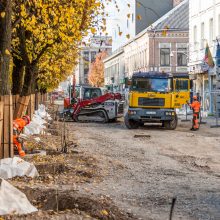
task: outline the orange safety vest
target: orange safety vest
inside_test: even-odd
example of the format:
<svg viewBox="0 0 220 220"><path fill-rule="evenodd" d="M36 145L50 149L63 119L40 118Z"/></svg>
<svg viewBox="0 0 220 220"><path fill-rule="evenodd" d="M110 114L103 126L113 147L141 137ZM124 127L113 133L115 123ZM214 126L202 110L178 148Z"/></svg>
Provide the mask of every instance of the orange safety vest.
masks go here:
<svg viewBox="0 0 220 220"><path fill-rule="evenodd" d="M25 120L21 118L17 118L19 119L15 119L13 122L13 128L18 130L20 133L26 125L27 125Z"/></svg>
<svg viewBox="0 0 220 220"><path fill-rule="evenodd" d="M194 110L193 111L196 113L200 112L200 109L201 105L199 101L193 101L191 105L190 103L190 107Z"/></svg>

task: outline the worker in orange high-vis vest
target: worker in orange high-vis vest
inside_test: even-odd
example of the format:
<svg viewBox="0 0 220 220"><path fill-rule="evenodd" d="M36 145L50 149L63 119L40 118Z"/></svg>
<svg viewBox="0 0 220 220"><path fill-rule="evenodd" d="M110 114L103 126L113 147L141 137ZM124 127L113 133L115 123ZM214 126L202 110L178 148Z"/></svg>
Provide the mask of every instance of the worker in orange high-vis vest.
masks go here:
<svg viewBox="0 0 220 220"><path fill-rule="evenodd" d="M24 127L30 123L30 117L28 116L24 116L21 118L15 119L13 122L13 142L15 150L17 150L19 154L19 156L23 157L25 156L25 152L22 147L22 140L19 138L20 134L24 128Z"/></svg>
<svg viewBox="0 0 220 220"><path fill-rule="evenodd" d="M199 101L198 100L197 96L193 96L193 101L190 105L190 103L187 104L192 108L193 112L193 115L192 126L191 130L195 131L199 129L199 117L201 105Z"/></svg>

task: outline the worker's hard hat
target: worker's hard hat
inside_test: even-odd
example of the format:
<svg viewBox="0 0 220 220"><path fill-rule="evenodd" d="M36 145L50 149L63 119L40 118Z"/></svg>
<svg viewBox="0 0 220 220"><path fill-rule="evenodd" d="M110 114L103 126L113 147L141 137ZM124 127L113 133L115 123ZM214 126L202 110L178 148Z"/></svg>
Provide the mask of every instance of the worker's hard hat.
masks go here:
<svg viewBox="0 0 220 220"><path fill-rule="evenodd" d="M26 120L27 124L31 123L30 122L30 117L27 115L26 115L21 118L25 120Z"/></svg>
<svg viewBox="0 0 220 220"><path fill-rule="evenodd" d="M197 96L193 96L193 99L196 100L197 100Z"/></svg>

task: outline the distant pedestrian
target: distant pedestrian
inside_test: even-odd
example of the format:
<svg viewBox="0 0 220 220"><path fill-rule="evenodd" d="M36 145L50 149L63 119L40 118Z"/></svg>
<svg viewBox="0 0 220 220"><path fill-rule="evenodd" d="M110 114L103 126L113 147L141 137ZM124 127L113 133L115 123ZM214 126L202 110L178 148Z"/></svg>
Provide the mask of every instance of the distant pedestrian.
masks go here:
<svg viewBox="0 0 220 220"><path fill-rule="evenodd" d="M193 112L192 128L190 129L193 131L195 131L199 129L199 119L198 121L199 117L201 104L200 103L198 100L197 96L193 96L193 100L191 104L187 102L188 105L192 108Z"/></svg>

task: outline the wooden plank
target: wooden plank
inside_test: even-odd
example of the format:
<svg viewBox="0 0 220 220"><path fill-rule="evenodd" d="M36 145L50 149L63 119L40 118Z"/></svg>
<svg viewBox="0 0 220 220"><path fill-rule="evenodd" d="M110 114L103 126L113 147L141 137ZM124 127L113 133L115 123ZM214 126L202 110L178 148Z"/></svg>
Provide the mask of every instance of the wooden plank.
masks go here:
<svg viewBox="0 0 220 220"><path fill-rule="evenodd" d="M22 96L24 97L19 97L18 104L17 103L16 109L14 113L14 118L19 118L25 115L26 114L30 99L30 96Z"/></svg>
<svg viewBox="0 0 220 220"><path fill-rule="evenodd" d="M13 157L14 153L13 142L13 117L12 119L13 113L13 103L12 96L10 95L6 95L2 98L4 99L3 120L3 136L2 140L3 154L2 153L3 158Z"/></svg>
<svg viewBox="0 0 220 220"><path fill-rule="evenodd" d="M19 95L14 95L12 96L13 102L13 115L15 111L18 103L19 97Z"/></svg>
<svg viewBox="0 0 220 220"><path fill-rule="evenodd" d="M25 114L25 115L29 115L31 118L31 95L29 101L27 108L27 110Z"/></svg>
<svg viewBox="0 0 220 220"><path fill-rule="evenodd" d="M35 110L39 110L38 109L39 101L38 103L39 97L39 93L36 93L35 96Z"/></svg>
<svg viewBox="0 0 220 220"><path fill-rule="evenodd" d="M2 141L2 137L3 133L2 134L3 128L3 110L4 102L2 101L0 101L0 141L1 139ZM1 143L1 141L0 142L0 158L3 158L3 147Z"/></svg>
<svg viewBox="0 0 220 220"><path fill-rule="evenodd" d="M31 116L30 114L32 120L33 116L35 109L35 94L31 94Z"/></svg>
<svg viewBox="0 0 220 220"><path fill-rule="evenodd" d="M29 105L28 103L27 113L26 114L30 116L31 120L33 117L33 116L35 109L35 94L31 94L30 96Z"/></svg>

